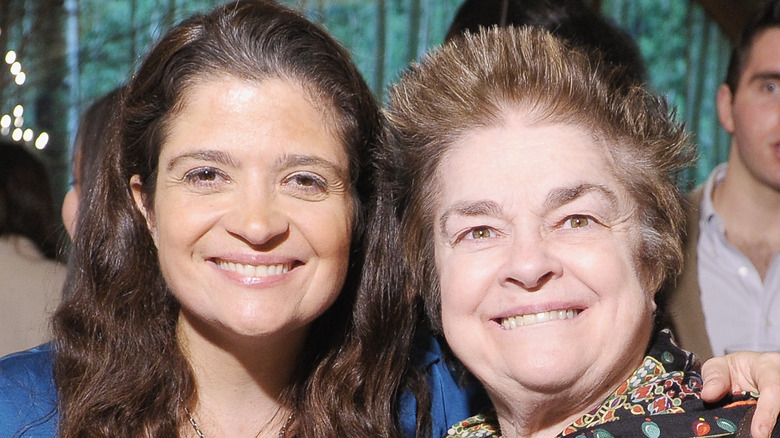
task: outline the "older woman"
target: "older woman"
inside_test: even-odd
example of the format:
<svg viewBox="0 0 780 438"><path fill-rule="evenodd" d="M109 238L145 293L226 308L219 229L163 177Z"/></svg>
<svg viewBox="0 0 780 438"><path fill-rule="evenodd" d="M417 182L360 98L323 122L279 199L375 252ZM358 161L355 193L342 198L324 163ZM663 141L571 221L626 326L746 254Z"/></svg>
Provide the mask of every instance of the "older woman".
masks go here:
<svg viewBox="0 0 780 438"><path fill-rule="evenodd" d="M467 437L496 436L518 437L570 435L585 436L736 436L756 399L742 393L707 408L700 399L701 383L694 358L674 345L667 333L654 328L655 296L661 286L679 272L682 257L680 241L684 220L680 194L670 177L688 163L690 152L683 129L673 122L664 104L639 87L619 87L610 70L544 32L527 29L490 30L453 43L430 55L406 74L392 92L389 115L392 126L404 252L410 271L410 289L422 291L432 326L443 334L453 353L485 387L495 410L454 425L447 435Z"/></svg>
<svg viewBox="0 0 780 438"><path fill-rule="evenodd" d="M380 131L380 114L374 98L346 53L327 33L298 14L268 1L243 1L226 4L207 15L193 17L174 28L151 51L125 89L112 139L102 158L95 180L80 206L71 271L66 288L68 299L56 313L56 343L6 358L0 368L0 436L225 437L336 436L334 430L362 430L365 422L380 430L393 428L391 417L377 408L375 417L339 419L328 403L353 389L345 382L335 382L329 371L353 350L343 345L363 258L361 249L364 204L372 190L368 157ZM370 393L360 407L374 407ZM372 375L356 375L354 379L371 380Z"/></svg>

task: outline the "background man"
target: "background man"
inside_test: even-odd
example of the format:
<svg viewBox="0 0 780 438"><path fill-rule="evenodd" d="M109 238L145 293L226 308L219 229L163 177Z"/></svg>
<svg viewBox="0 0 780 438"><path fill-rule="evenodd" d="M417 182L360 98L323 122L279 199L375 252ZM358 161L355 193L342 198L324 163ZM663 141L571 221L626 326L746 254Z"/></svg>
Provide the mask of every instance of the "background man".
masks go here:
<svg viewBox="0 0 780 438"><path fill-rule="evenodd" d="M716 99L720 124L733 136L728 162L715 168L706 182L688 196L691 203L685 271L668 298L667 314L678 340L684 348L694 351L704 359L735 349L758 348L763 344L780 352L780 0L771 0L751 19L738 40L732 54L725 83L720 88Z"/></svg>

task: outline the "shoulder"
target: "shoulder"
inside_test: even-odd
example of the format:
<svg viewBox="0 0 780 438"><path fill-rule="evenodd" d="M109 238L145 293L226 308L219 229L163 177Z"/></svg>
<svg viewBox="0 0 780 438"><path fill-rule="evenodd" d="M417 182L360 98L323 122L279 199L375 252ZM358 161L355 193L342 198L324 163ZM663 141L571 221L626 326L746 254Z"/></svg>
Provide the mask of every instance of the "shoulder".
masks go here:
<svg viewBox="0 0 780 438"><path fill-rule="evenodd" d="M446 344L431 335L416 339L416 344L413 349L412 360L413 365L424 373L433 394L433 409L439 407L449 414L459 415L458 420L473 414L488 405L486 396L481 386L472 378L465 373L465 369L459 368L453 363L454 356L448 352ZM461 415L465 412L469 415Z"/></svg>
<svg viewBox="0 0 780 438"><path fill-rule="evenodd" d="M695 188L686 194L685 198L686 198L688 202L692 203L698 210L698 205L701 201L703 197L704 189L704 185L700 185Z"/></svg>
<svg viewBox="0 0 780 438"><path fill-rule="evenodd" d="M56 425L56 391L53 378L53 352L50 343L35 348L6 356L0 360L0 416L3 420L0 426L0 436L17 437L33 436L38 437L54 436Z"/></svg>
<svg viewBox="0 0 780 438"><path fill-rule="evenodd" d="M750 423L756 403L755 397L747 394L736 394L725 399L720 403L716 405L705 404L699 400L690 399L664 413L639 415L626 415L611 422L605 423L591 429L582 431L581 437L626 437L630 436L681 437L699 436L716 437L729 437L750 436L745 434L750 428ZM777 431L771 436L777 436Z"/></svg>
<svg viewBox="0 0 780 438"><path fill-rule="evenodd" d="M13 235L0 236L0 257L4 262L0 267L0 275L2 279L4 291L10 291L22 294L29 294L36 298L58 298L61 292L67 272L67 266L55 260L47 259L40 251L31 240L23 236Z"/></svg>
<svg viewBox="0 0 780 438"><path fill-rule="evenodd" d="M684 205L686 210L686 214L688 225L688 231L690 234L691 227L696 227L697 230L700 215L702 199L703 199L705 186L700 185L685 195L685 201Z"/></svg>
<svg viewBox="0 0 780 438"><path fill-rule="evenodd" d="M698 360L691 354L677 347L666 330L656 334L644 362L627 383L625 391L619 392L598 410L600 422L581 429L581 436L589 437L628 436L660 436L664 437L693 436L715 436L722 437L737 436L740 430L749 428L752 412L756 404L756 394L734 393L715 403L705 403L700 397L702 383L698 370Z"/></svg>
<svg viewBox="0 0 780 438"><path fill-rule="evenodd" d="M412 367L424 376L426 382L431 404L430 408L432 436L443 436L449 427L457 421L479 412L488 402L487 397L480 385L475 382L460 382L459 371L451 367L446 358L445 346L435 337L426 333L417 335L412 351L411 362ZM402 430L406 436L414 436L416 420L417 400L411 391L405 391L401 396L399 418Z"/></svg>

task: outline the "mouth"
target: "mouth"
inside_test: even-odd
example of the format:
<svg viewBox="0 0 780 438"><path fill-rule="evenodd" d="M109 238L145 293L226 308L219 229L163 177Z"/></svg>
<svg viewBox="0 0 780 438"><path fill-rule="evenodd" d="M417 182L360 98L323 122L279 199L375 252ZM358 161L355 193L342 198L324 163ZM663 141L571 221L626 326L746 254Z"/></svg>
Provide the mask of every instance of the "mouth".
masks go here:
<svg viewBox="0 0 780 438"><path fill-rule="evenodd" d="M550 321L572 319L580 313L581 309L561 309L557 310L548 311L502 318L497 319L497 321L504 329L509 330L515 329L521 327L545 323Z"/></svg>
<svg viewBox="0 0 780 438"><path fill-rule="evenodd" d="M220 260L215 260L216 265L221 269L227 271L234 272L246 277L259 278L267 277L284 274L288 272L296 266L298 262L291 262L280 264L269 264L271 265L262 264L256 265L231 262Z"/></svg>

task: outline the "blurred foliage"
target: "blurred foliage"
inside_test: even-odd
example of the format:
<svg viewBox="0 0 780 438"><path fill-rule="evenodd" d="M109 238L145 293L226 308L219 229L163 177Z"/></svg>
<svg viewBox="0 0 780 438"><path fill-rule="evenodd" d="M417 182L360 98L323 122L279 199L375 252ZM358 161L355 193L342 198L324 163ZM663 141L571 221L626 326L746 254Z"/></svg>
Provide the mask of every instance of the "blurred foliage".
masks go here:
<svg viewBox="0 0 780 438"><path fill-rule="evenodd" d="M657 92L665 95L670 103L676 110L678 118L691 132L699 153L698 165L686 175L682 184L686 189L704 181L713 167L727 159L731 139L718 123L715 101L717 90L724 78L730 51L730 42L713 21L707 17L699 5L691 2L660 0L627 1L623 0L602 0L602 10L630 33L636 40L647 66L650 86Z"/></svg>
<svg viewBox="0 0 780 438"><path fill-rule="evenodd" d="M0 73L0 115L9 114L17 103L25 104L25 122L38 131L50 131L53 146L43 153L54 171L59 193L64 193L69 166L69 144L75 132L75 119L94 100L127 80L153 42L176 22L194 13L206 11L223 0L0 0L0 51L16 50L27 74L27 82L22 86L15 85L7 69ZM601 0L602 9L635 37L646 60L652 87L667 96L689 128L696 133L695 141L701 145L701 165L688 176L692 182L701 181L713 166L727 157L728 138L718 125L714 105L715 90L720 83L728 56L728 42L697 5L682 1L654 0ZM382 98L388 84L394 82L409 63L431 48L440 44L461 0L280 0L285 4L301 11L310 18L321 23L350 50L356 63L371 87ZM71 51L73 40L78 47Z"/></svg>

